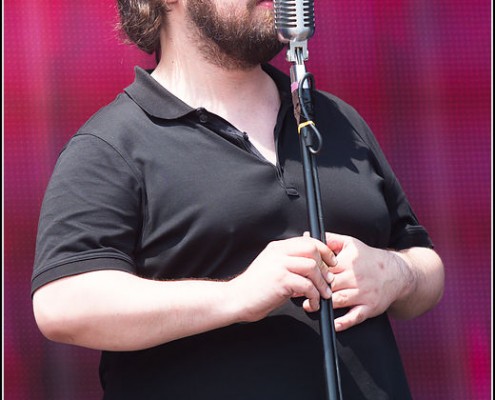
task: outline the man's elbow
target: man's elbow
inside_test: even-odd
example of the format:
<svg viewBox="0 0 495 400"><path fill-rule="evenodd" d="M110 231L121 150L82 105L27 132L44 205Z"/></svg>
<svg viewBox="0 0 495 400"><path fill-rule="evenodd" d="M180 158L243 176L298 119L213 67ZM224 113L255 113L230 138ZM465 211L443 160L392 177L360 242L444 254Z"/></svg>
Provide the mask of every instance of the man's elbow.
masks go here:
<svg viewBox="0 0 495 400"><path fill-rule="evenodd" d="M50 293L51 289L46 287L42 287L35 292L33 298L33 309L35 320L40 331L49 340L62 343L71 344L75 342L74 334L77 330L73 316L70 315L70 308L67 303L63 298L58 298Z"/></svg>

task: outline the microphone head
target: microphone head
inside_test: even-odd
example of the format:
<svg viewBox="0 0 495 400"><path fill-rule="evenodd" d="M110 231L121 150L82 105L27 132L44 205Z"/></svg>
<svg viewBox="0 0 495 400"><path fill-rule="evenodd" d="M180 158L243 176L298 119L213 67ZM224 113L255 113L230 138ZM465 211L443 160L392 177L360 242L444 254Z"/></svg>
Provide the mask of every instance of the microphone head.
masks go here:
<svg viewBox="0 0 495 400"><path fill-rule="evenodd" d="M293 42L300 42L305 41L313 36L315 27L314 16L314 0L274 0L275 21L275 25L278 35L279 40L284 43Z"/></svg>

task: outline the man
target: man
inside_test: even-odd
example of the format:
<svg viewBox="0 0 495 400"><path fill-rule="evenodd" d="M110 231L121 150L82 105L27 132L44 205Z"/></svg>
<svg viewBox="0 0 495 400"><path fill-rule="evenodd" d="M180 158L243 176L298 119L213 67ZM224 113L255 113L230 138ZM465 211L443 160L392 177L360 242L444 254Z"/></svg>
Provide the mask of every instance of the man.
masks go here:
<svg viewBox="0 0 495 400"><path fill-rule="evenodd" d="M118 1L124 31L141 48L152 53L159 44L160 61L152 73L137 69L135 82L109 106L101 110L86 123L62 151L46 194L41 214L33 282L34 313L40 330L51 340L103 350L100 373L106 399L321 399L325 395L317 311L321 297L333 300L343 392L345 399L408 399L410 395L387 315L408 319L426 312L439 301L443 288L443 267L424 228L418 223L398 183L368 127L351 107L327 93L316 93L315 120L327 143L318 159L328 238L326 245L303 234L306 228L304 183L287 76L264 64L281 50L273 26L273 8L270 1L234 0L192 0Z"/></svg>

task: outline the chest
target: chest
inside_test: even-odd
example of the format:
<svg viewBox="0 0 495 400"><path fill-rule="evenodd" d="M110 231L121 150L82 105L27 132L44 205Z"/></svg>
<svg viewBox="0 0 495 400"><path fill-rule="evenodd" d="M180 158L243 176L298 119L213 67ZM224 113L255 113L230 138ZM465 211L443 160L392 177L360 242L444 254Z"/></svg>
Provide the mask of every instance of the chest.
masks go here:
<svg viewBox="0 0 495 400"><path fill-rule="evenodd" d="M271 163L253 149L249 138L212 130L208 127L184 126L179 129L164 128L153 141L153 145L144 145L135 154L145 182L145 195L143 201L143 231L138 253L143 265L163 265L164 260L178 260L169 264L180 265L181 271L170 271L171 275L223 277L238 273L271 241L298 235L307 230L306 201L298 137L294 126L284 124L277 141L278 164ZM319 170L326 230L352 235L375 247L386 247L390 233L390 220L383 194L383 181L370 160L369 149L342 131L341 135L325 136L324 148L317 159Z"/></svg>

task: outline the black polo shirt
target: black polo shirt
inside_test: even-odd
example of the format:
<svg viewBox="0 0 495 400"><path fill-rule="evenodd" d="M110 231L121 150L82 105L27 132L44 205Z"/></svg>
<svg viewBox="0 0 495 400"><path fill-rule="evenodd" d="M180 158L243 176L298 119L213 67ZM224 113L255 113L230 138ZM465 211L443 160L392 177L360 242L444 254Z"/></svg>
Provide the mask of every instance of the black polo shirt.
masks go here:
<svg viewBox="0 0 495 400"><path fill-rule="evenodd" d="M136 67L136 80L112 103L95 114L66 145L59 158L45 195L40 219L32 290L65 276L102 269L116 269L153 279L204 278L227 279L242 272L270 241L301 235L307 228L304 185L296 124L293 116L288 77L271 67L265 66L279 88L282 103L274 132L278 159L276 166L265 160L252 145L247 134L239 131L225 120L203 108L193 109L169 93L144 70ZM106 399L322 399L323 374L317 314L305 314L299 300L293 300L260 322L234 325L141 351L127 352L103 352L100 373ZM402 249L414 246L432 246L429 237L414 215L400 186L368 126L350 106L331 95L319 92L315 99L315 121L324 138L324 145L318 159L326 229L330 231L351 235L374 247ZM337 335L343 390L345 399L406 399L410 396L388 317L384 314Z"/></svg>

